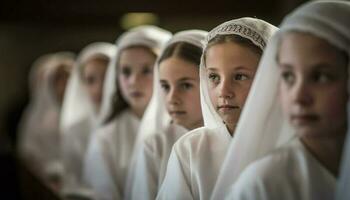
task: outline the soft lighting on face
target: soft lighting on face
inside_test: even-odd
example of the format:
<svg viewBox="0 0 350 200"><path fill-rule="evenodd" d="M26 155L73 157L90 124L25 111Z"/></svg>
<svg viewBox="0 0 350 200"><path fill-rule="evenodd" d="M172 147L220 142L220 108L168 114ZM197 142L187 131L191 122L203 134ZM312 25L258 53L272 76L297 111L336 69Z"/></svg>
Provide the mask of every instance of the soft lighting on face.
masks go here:
<svg viewBox="0 0 350 200"><path fill-rule="evenodd" d="M157 25L159 21L159 20L158 16L153 13L148 13L137 12L133 13L127 13L121 17L121 27L126 30L136 26L143 25Z"/></svg>

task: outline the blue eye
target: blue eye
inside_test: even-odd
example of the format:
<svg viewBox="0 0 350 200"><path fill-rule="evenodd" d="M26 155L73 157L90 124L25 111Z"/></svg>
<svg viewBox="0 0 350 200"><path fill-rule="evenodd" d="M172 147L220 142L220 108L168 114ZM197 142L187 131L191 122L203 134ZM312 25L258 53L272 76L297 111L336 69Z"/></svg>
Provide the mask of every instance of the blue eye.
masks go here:
<svg viewBox="0 0 350 200"><path fill-rule="evenodd" d="M240 80L241 81L249 79L249 77L247 75L243 74L236 74L234 77L235 80Z"/></svg>
<svg viewBox="0 0 350 200"><path fill-rule="evenodd" d="M210 82L216 84L218 84L220 82L220 78L217 74L213 73L210 73L208 76Z"/></svg>

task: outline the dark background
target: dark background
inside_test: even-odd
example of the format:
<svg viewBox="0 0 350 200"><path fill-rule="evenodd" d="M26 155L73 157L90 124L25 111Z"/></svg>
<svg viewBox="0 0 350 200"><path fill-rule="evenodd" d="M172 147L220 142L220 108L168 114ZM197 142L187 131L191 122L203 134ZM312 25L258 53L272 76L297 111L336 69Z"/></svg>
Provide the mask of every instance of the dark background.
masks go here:
<svg viewBox="0 0 350 200"><path fill-rule="evenodd" d="M219 0L209 1L181 0L174 1L158 0L57 0L0 0L0 156L0 199L18 199L18 191L16 177L16 166L13 158L16 139L16 127L22 111L28 101L27 75L32 63L36 58L43 54L58 51L72 51L78 53L80 49L91 42L100 41L114 42L119 35L124 31L120 24L122 16L129 12L153 12L158 18L156 25L174 32L181 30L194 28L208 30L227 20L248 16L263 19L277 26L286 14L306 0Z"/></svg>

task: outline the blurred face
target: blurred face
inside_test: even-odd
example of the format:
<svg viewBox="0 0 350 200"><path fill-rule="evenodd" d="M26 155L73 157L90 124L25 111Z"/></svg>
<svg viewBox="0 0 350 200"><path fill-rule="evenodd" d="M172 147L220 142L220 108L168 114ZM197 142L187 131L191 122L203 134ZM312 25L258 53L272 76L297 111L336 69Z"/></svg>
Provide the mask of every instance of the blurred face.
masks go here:
<svg viewBox="0 0 350 200"><path fill-rule="evenodd" d="M208 80L209 92L210 98L214 107L224 122L231 133L232 134L238 121L241 112L250 89L259 62L260 56L247 47L231 42L226 42L228 43L217 44L209 48L206 53L206 69Z"/></svg>
<svg viewBox="0 0 350 200"><path fill-rule="evenodd" d="M55 97L56 95L59 104L61 105L63 101L66 85L70 74L71 68L71 66L61 65L60 68L59 66L53 76L53 86L55 93Z"/></svg>
<svg viewBox="0 0 350 200"><path fill-rule="evenodd" d="M156 58L148 49L140 47L134 47L132 48L128 48L122 51L120 55L119 64L119 68L118 79L122 96L137 116L142 117L144 111L152 95L153 68Z"/></svg>
<svg viewBox="0 0 350 200"><path fill-rule="evenodd" d="M82 75L84 86L89 96L97 111L99 110L102 101L103 91L103 87L105 75L108 64L108 59L101 58L97 57L91 59L84 63L83 67L83 71Z"/></svg>
<svg viewBox="0 0 350 200"><path fill-rule="evenodd" d="M199 66L192 63L176 57L171 57L161 62L159 71L160 79L160 83L164 93L166 101L166 106L168 111L174 122L181 125L190 130L199 127L203 124L201 108L200 101L199 78Z"/></svg>
<svg viewBox="0 0 350 200"><path fill-rule="evenodd" d="M282 38L279 54L278 62L281 74L280 89L280 98L284 112L291 124L296 130L300 137L333 137L340 134L344 134L346 129L346 103L348 98L347 93L347 65L345 56L341 54L339 50L325 41L309 34L293 32L286 35Z"/></svg>

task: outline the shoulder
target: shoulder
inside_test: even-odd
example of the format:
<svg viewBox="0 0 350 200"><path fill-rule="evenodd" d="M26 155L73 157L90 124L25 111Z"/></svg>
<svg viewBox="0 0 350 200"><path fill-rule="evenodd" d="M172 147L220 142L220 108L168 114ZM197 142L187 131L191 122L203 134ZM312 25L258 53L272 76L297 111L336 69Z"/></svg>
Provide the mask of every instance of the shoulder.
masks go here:
<svg viewBox="0 0 350 200"><path fill-rule="evenodd" d="M284 147L277 149L266 156L250 164L241 174L238 179L235 183L231 195L238 199L244 199L248 197L250 198L259 199L272 198L271 194L274 195L277 199L278 195L289 194L296 194L295 191L297 188L290 186L295 184L300 178L298 174L299 169L300 165L299 154L301 150L295 145L288 145ZM252 198L252 191L256 196Z"/></svg>

